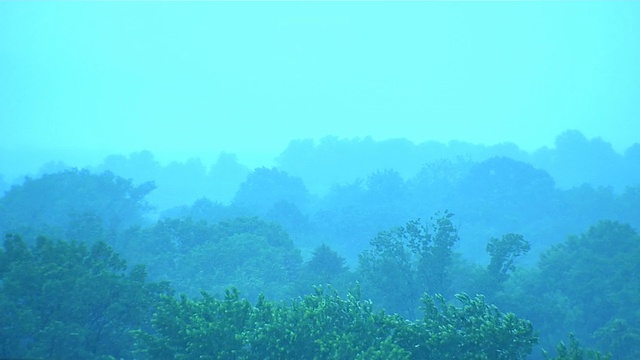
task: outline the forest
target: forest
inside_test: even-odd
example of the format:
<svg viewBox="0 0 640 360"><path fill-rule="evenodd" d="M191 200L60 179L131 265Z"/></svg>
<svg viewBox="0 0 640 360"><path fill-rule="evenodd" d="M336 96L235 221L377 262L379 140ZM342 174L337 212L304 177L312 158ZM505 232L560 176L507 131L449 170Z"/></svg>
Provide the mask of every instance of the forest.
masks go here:
<svg viewBox="0 0 640 360"><path fill-rule="evenodd" d="M231 153L221 153L216 162L207 166L199 159L161 164L150 151L110 155L100 164L77 169L57 160L43 165L39 172L16 180L0 177L0 234L4 237L0 253L0 358L107 359L640 359L640 143L619 154L602 138L588 139L575 129L558 135L554 147L527 152L510 143L488 146L460 142L415 144L405 139L376 141L371 138L306 140L293 140L271 167L247 168Z"/></svg>

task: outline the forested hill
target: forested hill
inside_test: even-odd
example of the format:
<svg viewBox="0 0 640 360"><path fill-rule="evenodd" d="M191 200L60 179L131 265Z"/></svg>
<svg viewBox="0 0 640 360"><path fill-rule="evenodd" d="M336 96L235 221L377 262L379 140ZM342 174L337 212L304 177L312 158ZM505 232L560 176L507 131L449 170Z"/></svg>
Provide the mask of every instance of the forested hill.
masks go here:
<svg viewBox="0 0 640 360"><path fill-rule="evenodd" d="M274 160L275 167L293 176L300 177L313 195L324 195L336 185L343 185L366 179L371 173L391 169L396 171L406 180L415 177L425 165L444 160L480 162L492 157L505 157L527 163L548 173L560 189L568 189L586 184L596 187L611 187L618 194L628 186L640 184L640 144L635 144L617 153L605 139L597 138L587 139L580 131L570 130L557 136L553 148L543 147L531 152L524 151L515 144L509 143L488 146L455 141L444 144L434 141L416 144L406 139L376 141L370 137L362 138L344 139L328 136L318 141L307 139L294 140ZM33 177L74 167L85 167L95 172L110 171L125 178L130 178L139 183L153 179L159 187L152 196L154 204L162 209L191 202L202 196L214 201L228 204L240 184L251 170L233 154L221 152L215 162L207 163L198 158L161 164L150 151L142 151L126 155L118 154L107 156L100 164L66 163L64 158L50 158L48 162L40 163L39 171L28 174ZM13 185L21 183L22 179L6 168L0 168L0 191L7 190ZM0 159L10 160L20 155L24 163L32 163L35 171L38 159L44 159L45 155L16 154L0 148ZM180 186L186 180L192 181L191 187L185 188ZM14 176L3 175L3 169ZM12 161L5 161L5 166L11 165Z"/></svg>
<svg viewBox="0 0 640 360"><path fill-rule="evenodd" d="M85 170L53 162L42 173L15 184L0 197L0 233L7 236L0 257L0 356L60 357L71 348L77 359L101 355L127 357L137 351L153 357L193 356L217 349L205 340L212 336L230 336L238 341L229 352L266 347L270 355L289 350L273 340L284 341L297 351L347 351L361 357L424 358L423 345L447 358L465 358L476 351L492 359L497 352L523 359L536 343L549 351L571 332L584 344L625 359L638 359L640 319L637 314L640 202L638 144L619 155L600 139L587 140L575 131L558 136L557 147L528 154L511 145L483 147L460 143L415 145L406 141L340 140L330 137L318 143L294 141L278 159L279 167L247 169L232 154L224 154L208 169L198 159L161 165L150 152L109 156L102 164ZM319 324L315 329L297 328L324 311L339 311L338 319L362 318L358 328L344 329L345 338L302 338L295 334L314 330L319 337L332 323ZM224 320L237 324L237 332L219 334L206 319L217 318L227 306L236 317ZM481 340L465 345L463 356L447 347L448 340L458 344L467 333ZM328 285L353 297L313 294L313 285ZM563 175L534 162L545 160L574 177L559 185ZM283 327L251 329L248 324L274 322L277 316ZM383 342L373 329L383 323L393 335ZM274 300L303 299L285 306L267 302L260 294ZM226 290L235 285L251 303L243 301L233 290L221 301ZM462 311L446 307L434 294L442 294L445 301L462 306ZM472 323L461 321L459 312L472 311ZM370 336L371 343L355 346L357 336ZM431 330L440 325L454 330L440 334ZM403 317L373 315L371 308ZM477 319L488 327L474 334ZM146 265L126 270L126 261ZM541 333L536 340L526 319ZM187 296L180 300L170 296L174 290ZM373 305L362 305L360 298L373 300ZM429 310L421 321L424 300ZM64 288L75 301L65 301ZM219 297L200 295L201 289Z"/></svg>
<svg viewBox="0 0 640 360"><path fill-rule="evenodd" d="M559 188L566 189L586 184L594 186L612 187L618 192L630 185L640 184L640 144L636 143L621 154L615 151L609 143L600 138L588 139L579 131L571 130L557 136L554 146L550 148L544 147L532 152L526 152L513 143L504 143L492 146L478 145L456 141L446 144L433 141L417 144L405 139L376 141L371 138L341 139L334 137L326 137L318 142L309 139L293 141L277 159L278 167L292 175L301 177L313 193L324 193L336 184L350 183L359 178L363 179L369 174L380 170L393 169L406 179L414 177L425 164L432 163L445 159L452 161L462 159L467 161L480 162L492 157L505 157L524 162L549 173Z"/></svg>
<svg viewBox="0 0 640 360"><path fill-rule="evenodd" d="M306 254L317 245L327 243L339 250L353 264L372 236L378 232L416 218L427 218L436 212L447 209L456 214L456 224L466 242L459 245L458 250L470 259L483 262L489 261L482 247L485 240L503 233L524 233L533 246L527 261L535 261L537 255L549 246L563 240L565 236L581 232L600 219L618 220L640 227L637 187L640 183L640 143L619 154L603 139L587 139L577 131L567 131L557 137L554 149L543 148L529 154L513 144L486 146L458 142L414 144L406 140L375 141L370 138L346 140L328 137L316 143L310 140L293 141L276 160L278 167L249 170L233 154L223 153L208 167L198 159L162 165L149 150L125 155L110 155L101 164L87 169L97 174L107 171L139 185L147 183L146 201L151 210L144 214L148 217L190 217L214 222L239 216L256 216L279 223L293 236L296 243ZM64 163L51 161L34 178L70 169ZM8 191L9 185L0 181L0 185Z"/></svg>

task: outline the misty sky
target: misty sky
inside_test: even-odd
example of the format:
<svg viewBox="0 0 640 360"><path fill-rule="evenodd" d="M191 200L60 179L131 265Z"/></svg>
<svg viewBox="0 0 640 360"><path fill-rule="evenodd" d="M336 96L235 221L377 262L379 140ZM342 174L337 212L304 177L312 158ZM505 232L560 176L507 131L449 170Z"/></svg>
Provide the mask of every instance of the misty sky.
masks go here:
<svg viewBox="0 0 640 360"><path fill-rule="evenodd" d="M578 129L588 137L601 136L620 151L640 139L640 2L612 2L227 2L0 2L0 149L26 153L40 150L102 155L147 149L159 154L185 154L237 152L242 160L273 157L283 150L291 139L334 135L351 138L370 135L377 140L405 137L416 142L459 140L490 144L511 140L527 150L553 144L554 137L566 129Z"/></svg>

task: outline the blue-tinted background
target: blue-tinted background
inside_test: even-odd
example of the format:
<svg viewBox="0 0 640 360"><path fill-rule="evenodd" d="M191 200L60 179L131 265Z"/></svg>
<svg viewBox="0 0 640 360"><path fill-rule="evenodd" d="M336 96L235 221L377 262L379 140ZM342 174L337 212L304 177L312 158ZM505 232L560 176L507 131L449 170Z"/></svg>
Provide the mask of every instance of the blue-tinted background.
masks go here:
<svg viewBox="0 0 640 360"><path fill-rule="evenodd" d="M565 129L577 129L589 137L603 136L619 152L640 139L640 2L183 2L4 2L0 6L0 147L7 155L2 160L2 172L20 171L31 157L49 161L53 155L70 162L96 161L106 155L149 149L164 160L190 156L213 157L221 150L237 153L241 162L252 165L267 164L294 139L304 138L373 136L375 140L404 137L416 142L457 140L489 144L511 140L527 151L552 144L555 137Z"/></svg>

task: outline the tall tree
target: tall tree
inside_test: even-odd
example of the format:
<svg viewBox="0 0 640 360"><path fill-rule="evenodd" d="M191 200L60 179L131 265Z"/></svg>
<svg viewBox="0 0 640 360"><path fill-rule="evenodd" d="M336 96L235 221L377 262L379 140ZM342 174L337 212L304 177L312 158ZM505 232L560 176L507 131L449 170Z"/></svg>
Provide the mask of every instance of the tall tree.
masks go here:
<svg viewBox="0 0 640 360"><path fill-rule="evenodd" d="M458 239L457 230L451 220L453 214L446 212L429 224L423 224L418 220L409 221L405 226L381 232L371 241L371 249L365 251L360 254L358 271L364 283L364 289L371 292L374 298L385 308L391 311L396 311L405 316L411 317L415 312L421 294L425 292L432 294L439 293L450 295L450 284L449 271L453 260L452 255L452 248Z"/></svg>
<svg viewBox="0 0 640 360"><path fill-rule="evenodd" d="M345 258L340 255L326 244L322 244L314 250L310 259L303 264L298 281L300 288L303 293L309 293L311 286L322 285L329 285L338 290L346 290L350 285L352 275L346 263Z"/></svg>
<svg viewBox="0 0 640 360"><path fill-rule="evenodd" d="M530 249L530 244L526 241L522 235L510 233L502 236L500 239L496 238L492 238L487 245L486 249L491 258L490 262L487 268L490 277L497 286L508 279L509 273L515 271L515 260L519 257L527 253Z"/></svg>

